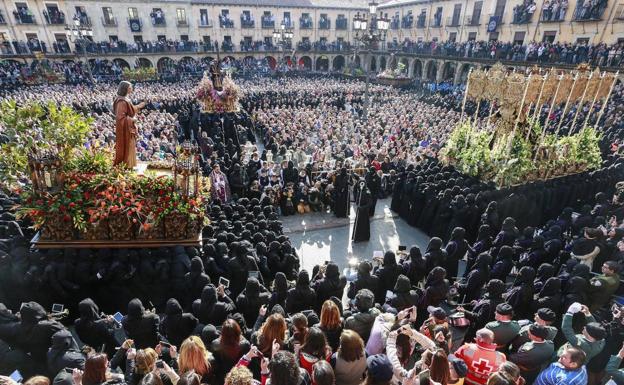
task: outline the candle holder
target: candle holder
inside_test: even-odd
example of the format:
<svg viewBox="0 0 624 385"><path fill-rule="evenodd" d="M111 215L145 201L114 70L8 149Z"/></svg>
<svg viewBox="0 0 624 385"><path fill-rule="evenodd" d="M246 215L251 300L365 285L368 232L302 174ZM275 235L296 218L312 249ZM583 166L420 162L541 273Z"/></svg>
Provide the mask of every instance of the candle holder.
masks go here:
<svg viewBox="0 0 624 385"><path fill-rule="evenodd" d="M178 192L185 197L194 197L198 195L199 189L199 173L200 169L198 152L199 152L198 146L187 141L185 141L180 148L179 154L176 156L173 169L174 179L177 193Z"/></svg>
<svg viewBox="0 0 624 385"><path fill-rule="evenodd" d="M36 151L28 155L28 165L34 192L40 195L44 193L56 192L62 189L65 177L61 160L57 152L47 150L49 151Z"/></svg>

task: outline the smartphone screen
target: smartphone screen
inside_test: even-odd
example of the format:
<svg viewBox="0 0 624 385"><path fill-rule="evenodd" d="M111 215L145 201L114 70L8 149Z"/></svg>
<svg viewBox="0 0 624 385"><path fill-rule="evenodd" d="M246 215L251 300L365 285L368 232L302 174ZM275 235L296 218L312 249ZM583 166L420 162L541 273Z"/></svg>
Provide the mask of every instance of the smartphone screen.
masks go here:
<svg viewBox="0 0 624 385"><path fill-rule="evenodd" d="M226 288L228 288L230 283L231 282L227 279L223 277L220 277L219 280L219 285L223 285Z"/></svg>
<svg viewBox="0 0 624 385"><path fill-rule="evenodd" d="M22 382L23 378L19 370L15 370L12 374L11 372L10 378L15 381L15 382L20 383Z"/></svg>
<svg viewBox="0 0 624 385"><path fill-rule="evenodd" d="M122 323L121 322L123 318L123 315L119 312L116 312L113 316L113 317L118 323Z"/></svg>
<svg viewBox="0 0 624 385"><path fill-rule="evenodd" d="M54 313L58 313L63 311L64 307L64 305L60 304L53 304L52 307L52 312Z"/></svg>

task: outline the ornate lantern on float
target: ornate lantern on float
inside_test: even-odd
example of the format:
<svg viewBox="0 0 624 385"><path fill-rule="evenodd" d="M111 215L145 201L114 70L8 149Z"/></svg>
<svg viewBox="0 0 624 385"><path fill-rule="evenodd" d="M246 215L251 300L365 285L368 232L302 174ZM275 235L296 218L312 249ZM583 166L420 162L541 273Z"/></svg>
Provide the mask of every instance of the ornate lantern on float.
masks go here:
<svg viewBox="0 0 624 385"><path fill-rule="evenodd" d="M62 188L64 180L64 174L61 160L57 153L50 151L45 151L41 152L35 151L28 155L28 164L34 191L38 194L53 192L59 191Z"/></svg>
<svg viewBox="0 0 624 385"><path fill-rule="evenodd" d="M200 169L198 152L200 151L196 144L192 144L188 141L185 141L180 148L180 152L175 159L173 172L176 189L180 194L186 197L193 197L198 195L199 187L199 173Z"/></svg>

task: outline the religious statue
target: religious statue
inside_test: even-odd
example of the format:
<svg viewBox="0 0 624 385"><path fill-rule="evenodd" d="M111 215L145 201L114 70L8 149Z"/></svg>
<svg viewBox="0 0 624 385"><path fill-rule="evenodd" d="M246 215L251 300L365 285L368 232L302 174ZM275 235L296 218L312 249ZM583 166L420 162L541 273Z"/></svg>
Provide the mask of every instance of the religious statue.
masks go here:
<svg viewBox="0 0 624 385"><path fill-rule="evenodd" d="M119 85L117 95L114 100L113 105L113 109L116 119L116 137L114 166L124 163L126 167L133 168L137 165L136 148L137 128L135 124L135 116L137 112L145 106L145 101L135 106L130 99L129 96L133 89L132 84L126 81L122 81Z"/></svg>
<svg viewBox="0 0 624 385"><path fill-rule="evenodd" d="M211 63L210 67L210 71L212 83L214 88L218 91L222 91L223 89L223 74L221 73L220 64L219 62L215 60Z"/></svg>

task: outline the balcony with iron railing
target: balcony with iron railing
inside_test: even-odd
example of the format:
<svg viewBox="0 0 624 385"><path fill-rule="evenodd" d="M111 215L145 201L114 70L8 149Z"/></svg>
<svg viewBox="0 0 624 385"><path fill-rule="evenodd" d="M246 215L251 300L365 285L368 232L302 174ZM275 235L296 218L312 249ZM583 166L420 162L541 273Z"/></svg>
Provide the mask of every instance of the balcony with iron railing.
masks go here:
<svg viewBox="0 0 624 385"><path fill-rule="evenodd" d="M164 13L162 11L160 12L154 12L150 13L151 22L154 27L166 27L166 21Z"/></svg>
<svg viewBox="0 0 624 385"><path fill-rule="evenodd" d="M83 27L92 27L92 23L90 17L85 14L76 14L75 13L74 18L77 18L80 22L80 26Z"/></svg>
<svg viewBox="0 0 624 385"><path fill-rule="evenodd" d="M34 16L30 10L23 8L21 8L18 10L13 11L13 13L15 20L17 24L36 24L36 21Z"/></svg>
<svg viewBox="0 0 624 385"><path fill-rule="evenodd" d="M478 14L474 15L469 15L465 17L465 24L463 25L470 26L479 26L480 24L480 15Z"/></svg>
<svg viewBox="0 0 624 385"><path fill-rule="evenodd" d="M461 18L458 16L456 17L447 17L446 20L446 24L444 24L448 27L458 27L462 24L460 22Z"/></svg>
<svg viewBox="0 0 624 385"><path fill-rule="evenodd" d="M299 20L299 28L302 29L312 29L313 27L313 21L311 17L301 17Z"/></svg>
<svg viewBox="0 0 624 385"><path fill-rule="evenodd" d="M400 20L397 18L395 18L393 17L390 23L390 29L395 30L401 29L400 28Z"/></svg>
<svg viewBox="0 0 624 385"><path fill-rule="evenodd" d="M211 28L213 27L213 23L212 19L204 18L202 18L200 17L198 25L199 25L199 27Z"/></svg>
<svg viewBox="0 0 624 385"><path fill-rule="evenodd" d="M65 25L66 22L65 18L65 14L57 9L53 10L45 10L43 11L44 19L45 19L47 24L50 25Z"/></svg>
<svg viewBox="0 0 624 385"><path fill-rule="evenodd" d="M410 15L407 15L402 18L401 25L402 28L407 29L412 28L413 24L414 18L412 14L408 14Z"/></svg>
<svg viewBox="0 0 624 385"><path fill-rule="evenodd" d="M241 28L255 28L255 20L250 16L248 16L244 14L242 14L240 18L241 22Z"/></svg>
<svg viewBox="0 0 624 385"><path fill-rule="evenodd" d="M271 29L275 28L275 19L273 15L266 15L268 16L263 15L262 17L261 15L261 27L264 29Z"/></svg>
<svg viewBox="0 0 624 385"><path fill-rule="evenodd" d="M295 25L293 21L289 19L283 19L280 25L282 24L285 25L286 28L294 28Z"/></svg>
<svg viewBox="0 0 624 385"><path fill-rule="evenodd" d="M177 18L176 21L177 27L189 27L188 19L184 18L184 19Z"/></svg>
<svg viewBox="0 0 624 385"><path fill-rule="evenodd" d="M331 23L329 18L321 18L319 21L319 29L324 30L329 30L331 27Z"/></svg>
<svg viewBox="0 0 624 385"><path fill-rule="evenodd" d="M219 22L220 28L235 28L234 21L227 16L220 14L219 17Z"/></svg>
<svg viewBox="0 0 624 385"><path fill-rule="evenodd" d="M416 28L421 29L426 28L427 23L426 20L426 14L421 14L417 17Z"/></svg>
<svg viewBox="0 0 624 385"><path fill-rule="evenodd" d="M519 4L513 8L513 15L512 24L529 24L531 21L536 8L534 4L527 5L523 4Z"/></svg>
<svg viewBox="0 0 624 385"><path fill-rule="evenodd" d="M435 13L431 21L431 27L436 28L442 27L442 13L437 13L436 15Z"/></svg>
<svg viewBox="0 0 624 385"><path fill-rule="evenodd" d="M595 3L592 1L586 0L583 2L577 2L577 6L574 11L573 21L580 22L585 22L598 21L602 20L603 14L607 7L608 0L599 0Z"/></svg>
<svg viewBox="0 0 624 385"><path fill-rule="evenodd" d="M101 18L102 24L104 27L117 27L118 23L117 22L116 17L106 17L102 16Z"/></svg>
<svg viewBox="0 0 624 385"><path fill-rule="evenodd" d="M337 18L335 23L336 25L336 30L347 30L348 28L348 19L346 18Z"/></svg>

